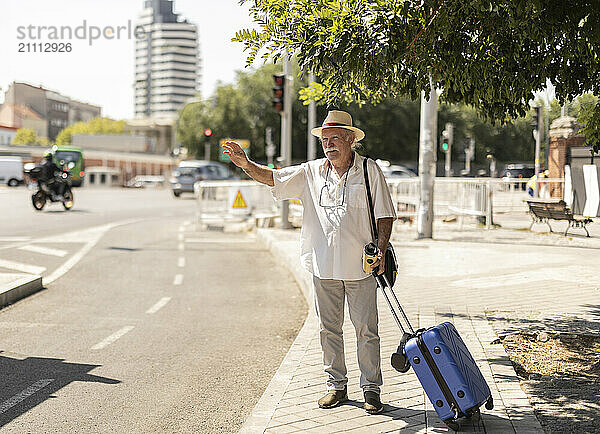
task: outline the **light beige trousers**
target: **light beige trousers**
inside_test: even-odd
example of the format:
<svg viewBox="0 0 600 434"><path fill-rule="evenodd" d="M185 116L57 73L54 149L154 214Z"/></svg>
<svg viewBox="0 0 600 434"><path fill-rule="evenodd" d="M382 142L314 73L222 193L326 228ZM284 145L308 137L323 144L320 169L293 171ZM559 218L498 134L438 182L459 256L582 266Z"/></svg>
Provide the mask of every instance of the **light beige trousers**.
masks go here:
<svg viewBox="0 0 600 434"><path fill-rule="evenodd" d="M324 370L328 375L327 390L342 390L348 382L345 359L343 333L344 311L344 302L347 297L349 315L356 332L358 365L361 373L360 380L360 387L365 391L373 391L379 393L382 382L380 351L380 339L378 333L377 288L375 279L371 276L362 280L351 281L323 279L313 276L315 307L320 324L320 340L323 353Z"/></svg>

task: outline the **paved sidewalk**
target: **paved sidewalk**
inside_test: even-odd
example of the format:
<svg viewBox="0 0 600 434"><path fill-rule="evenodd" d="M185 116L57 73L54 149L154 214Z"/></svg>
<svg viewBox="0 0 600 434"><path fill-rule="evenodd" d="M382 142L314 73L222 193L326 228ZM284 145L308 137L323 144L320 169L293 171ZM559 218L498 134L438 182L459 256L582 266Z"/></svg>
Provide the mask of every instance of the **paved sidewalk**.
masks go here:
<svg viewBox="0 0 600 434"><path fill-rule="evenodd" d="M445 320L454 322L480 366L491 388L495 403L494 411L482 410L482 421L474 426L463 426L463 432L543 432L501 343L495 343L498 335L517 329L570 329L576 326L591 328L597 325L600 302L600 281L594 272L596 251L600 246L599 238L562 237L558 234L542 234L519 230L498 229L490 231L466 225L459 232L457 224L436 223L433 240L415 240L416 227L399 224L392 238L399 258L400 271L395 288L414 326L427 327ZM356 342L353 328L347 316L344 328L349 381L350 402L335 409L325 410L318 408L316 401L325 391L325 376L323 372L316 319L311 313L281 367L240 432L286 433L291 432L388 432L392 431L427 432L447 431L446 427L437 417L413 372L402 374L395 372L389 362L389 356L395 350L400 335L383 297L379 297L381 346L384 381L382 400L386 405L385 414L367 416L362 409L362 393L358 386L359 373L356 361ZM259 236L295 275L312 306L308 275L299 266L299 231L260 229ZM521 226L529 227L525 219Z"/></svg>

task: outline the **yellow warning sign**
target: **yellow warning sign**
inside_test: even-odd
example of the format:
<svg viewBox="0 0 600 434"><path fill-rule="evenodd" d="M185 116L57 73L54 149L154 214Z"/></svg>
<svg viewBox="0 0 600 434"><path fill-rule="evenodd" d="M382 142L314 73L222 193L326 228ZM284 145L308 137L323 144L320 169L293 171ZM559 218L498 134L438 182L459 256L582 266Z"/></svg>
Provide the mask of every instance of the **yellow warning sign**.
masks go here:
<svg viewBox="0 0 600 434"><path fill-rule="evenodd" d="M247 205L242 195L240 190L238 190L238 191L232 205L233 208L247 208Z"/></svg>

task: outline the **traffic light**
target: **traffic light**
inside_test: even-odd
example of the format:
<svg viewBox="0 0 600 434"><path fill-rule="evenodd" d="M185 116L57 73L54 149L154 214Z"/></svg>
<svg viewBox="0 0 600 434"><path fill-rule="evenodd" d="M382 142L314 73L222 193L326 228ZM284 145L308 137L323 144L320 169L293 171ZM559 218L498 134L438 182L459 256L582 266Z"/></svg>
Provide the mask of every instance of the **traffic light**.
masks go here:
<svg viewBox="0 0 600 434"><path fill-rule="evenodd" d="M539 130L540 128L541 114L541 108L540 106L536 106L535 108L534 106L534 113L532 119L531 125L533 126L535 130Z"/></svg>
<svg viewBox="0 0 600 434"><path fill-rule="evenodd" d="M274 74L273 77L274 81L273 94L273 101L272 99L273 106L277 112L282 113L284 110L284 98L285 78L285 74Z"/></svg>
<svg viewBox="0 0 600 434"><path fill-rule="evenodd" d="M445 128L442 132L442 137L440 143L440 151L446 153L450 152L450 148L452 144L453 140L453 125L450 123L446 123Z"/></svg>
<svg viewBox="0 0 600 434"><path fill-rule="evenodd" d="M448 138L446 138L444 137L441 142L440 145L440 151L445 153L449 151L449 145Z"/></svg>
<svg viewBox="0 0 600 434"><path fill-rule="evenodd" d="M210 128L206 128L204 131L204 136L207 138L211 136L212 134L212 130Z"/></svg>

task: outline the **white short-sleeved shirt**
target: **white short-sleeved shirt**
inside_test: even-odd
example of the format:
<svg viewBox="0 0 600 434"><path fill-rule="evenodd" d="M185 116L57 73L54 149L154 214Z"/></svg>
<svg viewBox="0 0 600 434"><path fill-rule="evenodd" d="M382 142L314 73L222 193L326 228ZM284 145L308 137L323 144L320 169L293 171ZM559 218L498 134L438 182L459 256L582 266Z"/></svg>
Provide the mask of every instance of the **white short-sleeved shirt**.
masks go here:
<svg viewBox="0 0 600 434"><path fill-rule="evenodd" d="M303 222L301 232L301 259L303 267L320 279L359 280L369 276L362 270L362 253L365 245L372 240L367 196L363 172L363 157L354 152L354 161L348 172L340 178L333 168L327 170L329 165L325 158L307 162L299 165L273 171L274 186L270 189L276 200L301 199L303 206ZM375 218L395 218L396 214L386 181L380 168L372 159L367 163ZM319 200L323 193L322 205L344 205L327 208L320 205Z"/></svg>

